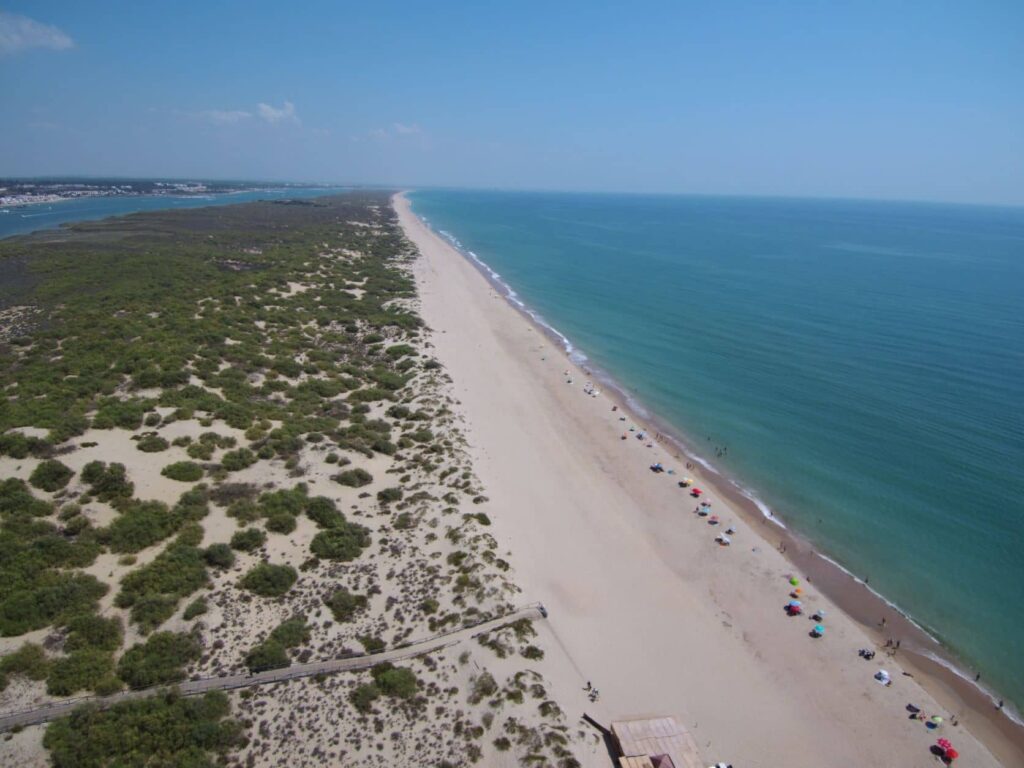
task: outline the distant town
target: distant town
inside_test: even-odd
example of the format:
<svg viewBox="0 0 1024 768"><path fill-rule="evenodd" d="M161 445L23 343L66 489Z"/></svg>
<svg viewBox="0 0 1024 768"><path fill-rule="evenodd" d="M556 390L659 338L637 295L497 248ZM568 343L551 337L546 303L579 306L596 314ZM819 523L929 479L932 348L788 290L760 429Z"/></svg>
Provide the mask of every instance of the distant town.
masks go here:
<svg viewBox="0 0 1024 768"><path fill-rule="evenodd" d="M57 202L76 198L106 196L171 195L183 196L218 194L259 189L265 186L255 183L212 181L167 180L83 179L50 178L46 179L0 179L0 205L5 207ZM274 187L289 186L274 183Z"/></svg>

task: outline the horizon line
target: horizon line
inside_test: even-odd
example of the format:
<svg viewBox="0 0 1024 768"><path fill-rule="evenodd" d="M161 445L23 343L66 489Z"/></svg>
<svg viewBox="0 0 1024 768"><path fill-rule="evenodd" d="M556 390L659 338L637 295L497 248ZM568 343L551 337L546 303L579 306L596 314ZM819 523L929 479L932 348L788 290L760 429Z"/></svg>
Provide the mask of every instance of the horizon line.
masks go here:
<svg viewBox="0 0 1024 768"><path fill-rule="evenodd" d="M90 174L0 175L0 181L91 180L146 181L179 181L258 184L277 184L293 186L353 187L360 188L391 189L410 192L431 190L479 192L612 195L660 197L700 197L784 200L923 204L1017 209L1024 208L1024 202L985 202L930 198L867 196L836 194L760 193L694 191L655 191L600 189L579 189L556 187L524 187L476 186L441 184L399 184L363 181L353 182L272 178L214 177L203 176Z"/></svg>

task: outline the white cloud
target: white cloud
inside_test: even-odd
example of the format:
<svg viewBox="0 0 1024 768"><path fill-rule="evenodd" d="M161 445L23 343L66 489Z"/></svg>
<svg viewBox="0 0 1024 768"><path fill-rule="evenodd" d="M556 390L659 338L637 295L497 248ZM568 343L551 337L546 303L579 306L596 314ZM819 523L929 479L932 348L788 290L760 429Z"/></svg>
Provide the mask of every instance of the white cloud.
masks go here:
<svg viewBox="0 0 1024 768"><path fill-rule="evenodd" d="M289 101L285 101L280 109L265 103L260 103L257 105L259 117L269 123L291 122L297 124L301 122L296 113L294 104Z"/></svg>
<svg viewBox="0 0 1024 768"><path fill-rule="evenodd" d="M387 141L393 138L399 137L420 136L424 135L422 129L415 123L408 124L396 122L385 128L376 128L370 131L366 134L366 138L376 141ZM351 137L355 141L359 141L361 137Z"/></svg>
<svg viewBox="0 0 1024 768"><path fill-rule="evenodd" d="M42 48L54 50L64 50L74 47L74 42L66 33L54 26L41 23L27 17L0 11L0 55L13 54L33 48Z"/></svg>
<svg viewBox="0 0 1024 768"><path fill-rule="evenodd" d="M400 135L410 135L423 133L417 124L406 124L395 122L392 127L395 134Z"/></svg>
<svg viewBox="0 0 1024 768"><path fill-rule="evenodd" d="M196 117L204 121L219 125L224 125L237 123L252 117L252 113L244 110L220 110L214 109L196 113Z"/></svg>

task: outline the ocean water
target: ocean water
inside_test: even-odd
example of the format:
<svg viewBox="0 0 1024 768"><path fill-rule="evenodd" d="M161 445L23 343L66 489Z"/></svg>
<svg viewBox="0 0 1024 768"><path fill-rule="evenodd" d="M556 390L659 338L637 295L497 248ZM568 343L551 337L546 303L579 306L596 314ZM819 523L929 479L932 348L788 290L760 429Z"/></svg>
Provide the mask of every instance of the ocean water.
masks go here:
<svg viewBox="0 0 1024 768"><path fill-rule="evenodd" d="M423 190L410 195L414 211L495 270L519 297L649 410L674 426L701 457L738 482L832 559L862 578L936 636L1019 708L1024 700L1024 423L1024 209L855 201L443 191Z"/></svg>
<svg viewBox="0 0 1024 768"><path fill-rule="evenodd" d="M0 238L27 233L38 230L55 228L65 223L87 220L95 220L137 212L210 206L266 200L317 197L341 190L338 188L307 187L284 187L232 193L179 196L172 195L81 198L53 203L45 203L22 206L0 206Z"/></svg>

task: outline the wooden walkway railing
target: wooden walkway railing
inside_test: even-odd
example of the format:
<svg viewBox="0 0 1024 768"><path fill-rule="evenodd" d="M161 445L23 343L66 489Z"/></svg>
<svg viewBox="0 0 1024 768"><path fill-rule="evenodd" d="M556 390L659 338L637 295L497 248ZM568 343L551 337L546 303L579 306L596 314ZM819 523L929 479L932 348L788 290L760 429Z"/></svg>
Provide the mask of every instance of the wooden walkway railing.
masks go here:
<svg viewBox="0 0 1024 768"><path fill-rule="evenodd" d="M405 659L425 654L503 627L522 619L545 619L548 613L540 603L533 603L503 616L409 643L376 654L351 656L253 673L209 677L183 681L173 686L157 686L150 688L126 691L105 697L87 696L57 701L40 707L0 714L0 732L51 721L71 713L77 707L89 703L104 709L122 702L150 697L173 687L184 696L200 695L214 690L229 690L269 684L322 674L362 669L384 662Z"/></svg>

